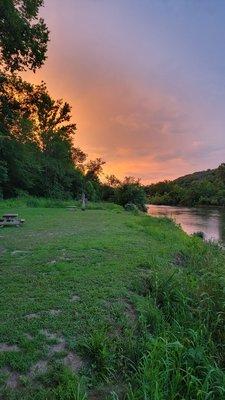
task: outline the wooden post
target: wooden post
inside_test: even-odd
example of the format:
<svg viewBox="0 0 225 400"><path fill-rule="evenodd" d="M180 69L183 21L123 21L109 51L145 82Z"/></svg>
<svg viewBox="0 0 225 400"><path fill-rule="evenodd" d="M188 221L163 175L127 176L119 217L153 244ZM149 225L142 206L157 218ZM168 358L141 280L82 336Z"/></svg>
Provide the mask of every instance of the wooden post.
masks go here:
<svg viewBox="0 0 225 400"><path fill-rule="evenodd" d="M84 212L86 208L86 197L84 192L83 191L81 200L82 204L81 208Z"/></svg>

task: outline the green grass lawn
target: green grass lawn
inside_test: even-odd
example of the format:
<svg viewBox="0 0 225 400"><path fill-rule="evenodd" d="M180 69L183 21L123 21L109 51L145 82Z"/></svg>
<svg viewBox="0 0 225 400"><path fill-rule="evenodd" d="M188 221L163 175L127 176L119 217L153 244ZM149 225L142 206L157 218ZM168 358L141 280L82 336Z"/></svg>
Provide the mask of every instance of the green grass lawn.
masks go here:
<svg viewBox="0 0 225 400"><path fill-rule="evenodd" d="M0 399L46 400L117 399L137 400L208 399L221 400L225 398L224 350L225 256L218 246L204 243L201 239L188 236L167 219L157 219L125 212L118 206L92 206L83 213L79 208L75 213L63 208L50 208L28 207L18 202L1 202L0 213L15 212L27 220L22 228L4 228L0 230Z"/></svg>

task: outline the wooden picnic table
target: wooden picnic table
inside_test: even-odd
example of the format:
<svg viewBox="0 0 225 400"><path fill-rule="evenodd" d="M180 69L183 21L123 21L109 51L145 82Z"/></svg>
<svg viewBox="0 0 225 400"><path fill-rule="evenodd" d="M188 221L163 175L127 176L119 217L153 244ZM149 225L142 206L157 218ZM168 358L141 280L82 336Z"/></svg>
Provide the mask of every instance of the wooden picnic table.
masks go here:
<svg viewBox="0 0 225 400"><path fill-rule="evenodd" d="M18 217L18 214L4 214L2 218L0 220L0 227L9 226L16 226L18 227L25 222L25 220Z"/></svg>
<svg viewBox="0 0 225 400"><path fill-rule="evenodd" d="M18 214L5 214L4 213L3 218L10 219L18 218Z"/></svg>

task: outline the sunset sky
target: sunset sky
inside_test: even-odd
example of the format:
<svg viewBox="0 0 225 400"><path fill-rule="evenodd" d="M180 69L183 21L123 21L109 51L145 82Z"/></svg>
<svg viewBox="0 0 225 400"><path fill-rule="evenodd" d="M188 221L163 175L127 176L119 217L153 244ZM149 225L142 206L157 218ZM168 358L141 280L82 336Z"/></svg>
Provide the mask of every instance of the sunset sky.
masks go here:
<svg viewBox="0 0 225 400"><path fill-rule="evenodd" d="M113 173L120 178L126 175L141 177L144 184L164 179L171 179L198 170L215 167L225 159L225 0L45 0L45 6L41 11L51 32L47 61L44 67L35 74L26 72L26 79L37 83L42 80L46 81L50 93L57 98L63 98L73 106L73 118L77 125L75 143L88 153L90 158L101 157L106 161L105 173Z"/></svg>

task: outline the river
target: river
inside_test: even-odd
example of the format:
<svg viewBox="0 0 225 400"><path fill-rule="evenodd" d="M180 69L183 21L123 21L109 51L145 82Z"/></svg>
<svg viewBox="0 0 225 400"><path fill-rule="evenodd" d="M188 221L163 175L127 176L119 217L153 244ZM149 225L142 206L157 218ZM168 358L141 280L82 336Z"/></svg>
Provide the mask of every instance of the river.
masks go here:
<svg viewBox="0 0 225 400"><path fill-rule="evenodd" d="M182 207L168 206L148 205L148 213L153 216L165 216L173 219L176 223L181 225L182 229L189 234L200 231L204 232L206 240L214 240L223 242L225 244L225 208L214 208L210 207L194 208Z"/></svg>

